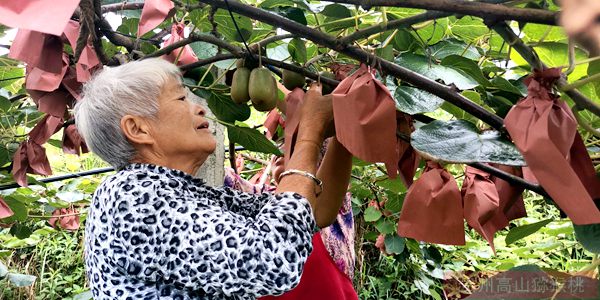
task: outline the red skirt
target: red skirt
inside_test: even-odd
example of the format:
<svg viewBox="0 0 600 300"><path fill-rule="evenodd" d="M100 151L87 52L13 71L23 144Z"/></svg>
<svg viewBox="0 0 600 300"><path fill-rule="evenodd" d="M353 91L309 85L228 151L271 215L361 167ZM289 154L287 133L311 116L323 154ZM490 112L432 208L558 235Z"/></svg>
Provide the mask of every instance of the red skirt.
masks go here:
<svg viewBox="0 0 600 300"><path fill-rule="evenodd" d="M302 274L299 285L292 290L279 296L268 296L260 298L262 300L333 300L358 300L358 296L353 287L352 282L348 276L339 270L323 243L320 233L316 233L313 237L313 252L309 255Z"/></svg>

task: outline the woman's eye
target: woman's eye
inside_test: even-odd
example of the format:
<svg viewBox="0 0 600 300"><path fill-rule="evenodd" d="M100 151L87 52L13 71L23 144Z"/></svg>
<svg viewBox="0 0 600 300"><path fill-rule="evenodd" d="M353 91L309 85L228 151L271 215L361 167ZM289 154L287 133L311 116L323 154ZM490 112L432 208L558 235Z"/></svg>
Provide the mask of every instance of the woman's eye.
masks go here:
<svg viewBox="0 0 600 300"><path fill-rule="evenodd" d="M181 96L183 97L178 98L178 100L183 101L187 100L186 99L186 96Z"/></svg>

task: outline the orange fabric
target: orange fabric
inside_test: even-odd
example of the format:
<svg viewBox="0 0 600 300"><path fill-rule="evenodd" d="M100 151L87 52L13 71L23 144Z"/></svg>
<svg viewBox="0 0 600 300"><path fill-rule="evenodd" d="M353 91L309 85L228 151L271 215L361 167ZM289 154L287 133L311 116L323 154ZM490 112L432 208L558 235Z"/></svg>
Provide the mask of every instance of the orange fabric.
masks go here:
<svg viewBox="0 0 600 300"><path fill-rule="evenodd" d="M495 184L490 178L489 174L467 165L465 172L465 176L461 192L463 198L464 216L468 224L487 240L495 253L494 240L494 233L485 230L483 226L490 221L498 211L499 207L499 195Z"/></svg>
<svg viewBox="0 0 600 300"><path fill-rule="evenodd" d="M75 124L72 124L64 128L63 132L62 147L64 153L75 154L80 155L78 154L90 152L89 151L86 144L83 139L78 132Z"/></svg>
<svg viewBox="0 0 600 300"><path fill-rule="evenodd" d="M143 7L139 23L138 28L137 36L140 37L155 28L166 19L170 11L174 8L174 4L169 0L146 0Z"/></svg>
<svg viewBox="0 0 600 300"><path fill-rule="evenodd" d="M177 60L177 64L178 66L192 63L198 61L198 59L189 44L182 47L178 48L167 54L162 56L163 58L173 63ZM163 43L163 48L184 39L184 31L185 25L181 23L174 23L171 28L171 34L169 38Z"/></svg>
<svg viewBox="0 0 600 300"><path fill-rule="evenodd" d="M528 96L522 100L510 110L505 119L505 125L517 147L523 155L529 167L543 188L574 223L579 225L600 223L600 213L579 175L586 176L574 169L568 158L577 135L577 123L568 106L551 93L552 84L560 77L560 69L555 68L536 72L526 80L528 87ZM583 163L578 160L575 164Z"/></svg>
<svg viewBox="0 0 600 300"><path fill-rule="evenodd" d="M11 216L15 214L14 213L11 209L6 203L2 197L0 197L0 219L6 218Z"/></svg>
<svg viewBox="0 0 600 300"><path fill-rule="evenodd" d="M332 93L333 97L333 108L337 140L353 155L368 162L383 162L386 166L389 177L396 178L398 171L399 150L396 135L396 110L395 103L387 87L375 78L368 67L361 65L360 69L342 81Z"/></svg>
<svg viewBox="0 0 600 300"><path fill-rule="evenodd" d="M465 245L462 198L454 177L439 164L429 160L422 175L411 185L407 192L398 224L398 232L399 236L413 238L424 242L454 245Z"/></svg>
<svg viewBox="0 0 600 300"><path fill-rule="evenodd" d="M399 151L399 158L398 167L401 179L407 188L412 185L414 176L421 160L419 155L409 143L398 139ZM414 131L412 117L404 113L397 112L397 130L402 133L408 136Z"/></svg>
<svg viewBox="0 0 600 300"><path fill-rule="evenodd" d="M18 184L22 186L27 186L26 172L27 173L42 175L51 175L52 173L45 151L43 147L30 140L22 143L13 156L13 165L12 174Z"/></svg>
<svg viewBox="0 0 600 300"><path fill-rule="evenodd" d="M21 28L56 35L60 35L79 3L79 0L55 0L51 1L29 0L4 0L0 2L0 23L15 28Z"/></svg>
<svg viewBox="0 0 600 300"><path fill-rule="evenodd" d="M279 296L269 296L258 298L262 300L273 300L277 299L284 300L334 300L358 300L358 297L353 287L352 282L348 276L340 271L326 249L319 232L313 235L313 251L309 256L305 264L303 273L301 277L300 282L294 289Z"/></svg>
<svg viewBox="0 0 600 300"><path fill-rule="evenodd" d="M80 219L79 215L73 215L78 213L77 209L71 208L64 208L60 209L56 209L52 214L53 218L52 216L48 221L51 226L55 228L58 226L63 229L70 231L76 231L80 226ZM62 215L66 215L67 216L57 217Z"/></svg>
<svg viewBox="0 0 600 300"><path fill-rule="evenodd" d="M92 46L88 43L84 48L80 55L79 59L76 63L76 68L77 80L80 82L85 82L89 80L93 71L97 66L100 67L100 62ZM65 28L64 35L71 45L72 49L76 49L77 45L77 40L79 36L80 26L78 22L70 20Z"/></svg>

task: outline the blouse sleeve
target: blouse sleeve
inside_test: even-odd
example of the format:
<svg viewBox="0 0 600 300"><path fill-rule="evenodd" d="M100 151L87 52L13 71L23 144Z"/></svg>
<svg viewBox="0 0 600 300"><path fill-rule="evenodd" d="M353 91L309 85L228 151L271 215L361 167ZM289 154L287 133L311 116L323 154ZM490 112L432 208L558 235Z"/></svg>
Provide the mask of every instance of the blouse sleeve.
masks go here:
<svg viewBox="0 0 600 300"><path fill-rule="evenodd" d="M267 202L271 200L273 195L272 193L258 193L256 194L239 191L230 187L224 186L219 188L205 187L208 189L212 189L215 195L214 200L221 206L233 212L250 218L254 218L264 206Z"/></svg>
<svg viewBox="0 0 600 300"><path fill-rule="evenodd" d="M281 294L297 286L305 262L312 249L311 239L315 225L310 205L306 199L296 193L284 193L275 195L265 194L257 196L241 193L230 193L227 189L211 191L221 191L229 197L245 197L248 203L266 203L259 209L232 206L229 210L211 203L206 199L182 199L164 189L164 185L154 184L146 187L136 186L119 191L119 199L113 202L113 213L110 221L114 239L111 243L113 262L120 271L149 282L169 282L177 286L215 295L256 297ZM252 219L234 211L245 212L258 210Z"/></svg>

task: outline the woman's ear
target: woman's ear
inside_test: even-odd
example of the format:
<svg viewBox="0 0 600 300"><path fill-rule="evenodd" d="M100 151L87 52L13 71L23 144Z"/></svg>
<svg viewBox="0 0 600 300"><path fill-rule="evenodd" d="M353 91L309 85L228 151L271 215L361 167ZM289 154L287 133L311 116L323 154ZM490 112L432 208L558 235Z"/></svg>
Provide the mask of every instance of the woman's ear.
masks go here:
<svg viewBox="0 0 600 300"><path fill-rule="evenodd" d="M122 131L128 140L135 144L154 144L154 139L150 131L150 124L143 118L139 116L125 115L121 120L120 125Z"/></svg>

